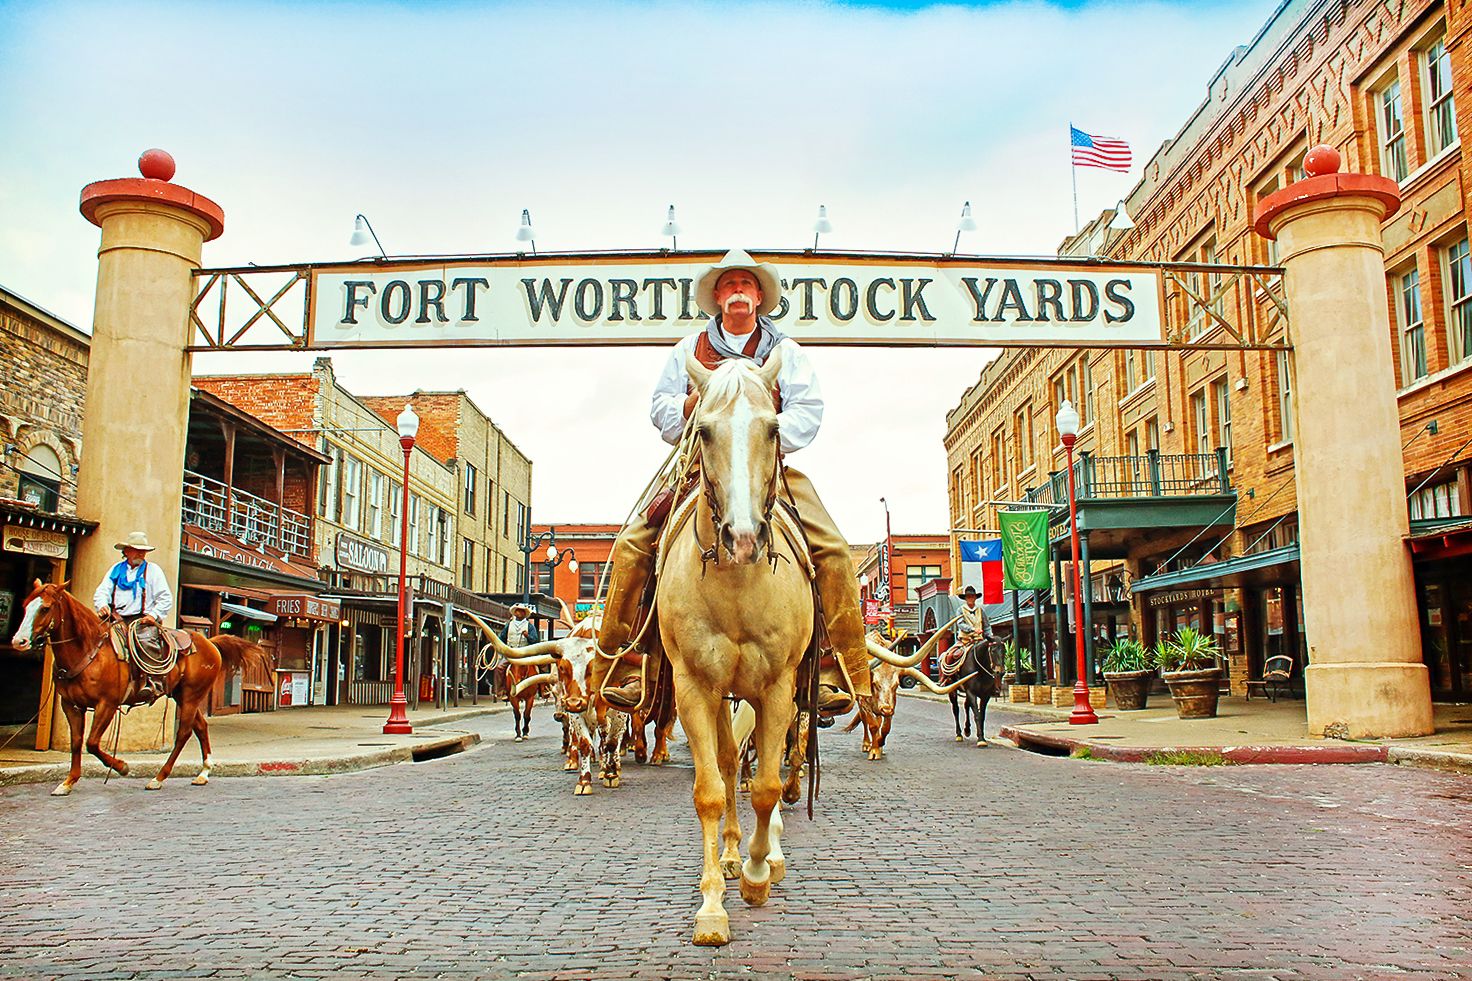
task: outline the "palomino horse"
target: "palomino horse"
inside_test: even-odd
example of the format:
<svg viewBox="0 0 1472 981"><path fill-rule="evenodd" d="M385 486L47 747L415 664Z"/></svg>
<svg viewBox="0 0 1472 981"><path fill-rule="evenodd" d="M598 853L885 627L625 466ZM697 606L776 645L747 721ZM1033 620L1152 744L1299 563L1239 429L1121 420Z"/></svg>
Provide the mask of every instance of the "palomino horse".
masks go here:
<svg viewBox="0 0 1472 981"><path fill-rule="evenodd" d="M130 667L114 653L108 629L96 612L66 591L66 584L42 584L38 579L25 601L23 619L11 642L20 651L45 642L53 648L56 689L70 728L71 767L67 778L51 792L55 797L69 794L81 776L81 749L87 708L96 710L86 741L88 751L114 772L126 776L129 764L103 749L100 743L119 706L127 703L132 688ZM146 789L158 790L170 774L191 733L197 737L201 750L203 768L192 784L207 784L211 765L208 729L202 706L224 665L233 670L250 661L270 671L269 659L259 646L230 636L208 638L193 632L193 651L179 659L164 681L164 690L177 704L177 728L173 751Z"/></svg>
<svg viewBox="0 0 1472 981"><path fill-rule="evenodd" d="M671 517L656 598L660 639L672 667L677 709L695 764L694 805L702 828L703 864L700 887L704 901L695 916L694 943L719 946L730 940L729 917L723 906L726 876L739 877L742 898L751 906L761 906L786 869L773 819L781 789L780 764L794 710L797 672L815 626L812 593L805 570L808 559L791 540L797 525L776 511L781 466L777 417L771 393L776 387L781 354L774 352L760 369L741 359L728 360L712 371L690 358L686 364L699 398L690 420L701 457L700 495L692 519ZM736 806L738 761L730 711L723 699L730 693L754 707L757 772L750 794L756 822L745 863L739 858L740 831Z"/></svg>

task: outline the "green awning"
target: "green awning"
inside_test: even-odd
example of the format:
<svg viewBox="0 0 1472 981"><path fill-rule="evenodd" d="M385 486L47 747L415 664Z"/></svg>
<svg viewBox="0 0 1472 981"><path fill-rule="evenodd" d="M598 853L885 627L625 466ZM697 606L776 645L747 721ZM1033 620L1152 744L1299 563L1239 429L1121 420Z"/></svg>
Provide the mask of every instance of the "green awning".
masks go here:
<svg viewBox="0 0 1472 981"><path fill-rule="evenodd" d="M1133 594L1186 587L1209 588L1226 588L1256 585L1269 585L1298 579L1299 544L1287 546L1175 571L1159 573L1133 581L1131 588Z"/></svg>

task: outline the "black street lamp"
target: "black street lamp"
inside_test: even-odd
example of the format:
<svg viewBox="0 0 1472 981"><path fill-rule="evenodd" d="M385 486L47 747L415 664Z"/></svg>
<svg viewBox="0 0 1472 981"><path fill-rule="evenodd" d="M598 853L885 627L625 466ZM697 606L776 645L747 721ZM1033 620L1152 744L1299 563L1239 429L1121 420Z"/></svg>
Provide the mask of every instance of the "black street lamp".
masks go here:
<svg viewBox="0 0 1472 981"><path fill-rule="evenodd" d="M567 560L570 572L576 573L578 566L573 549L559 550L555 543L555 527L534 536L528 524L524 539L519 547L523 554L524 583L523 602L530 610L530 600L533 571L531 555L543 542L548 543L544 559L550 570Z"/></svg>

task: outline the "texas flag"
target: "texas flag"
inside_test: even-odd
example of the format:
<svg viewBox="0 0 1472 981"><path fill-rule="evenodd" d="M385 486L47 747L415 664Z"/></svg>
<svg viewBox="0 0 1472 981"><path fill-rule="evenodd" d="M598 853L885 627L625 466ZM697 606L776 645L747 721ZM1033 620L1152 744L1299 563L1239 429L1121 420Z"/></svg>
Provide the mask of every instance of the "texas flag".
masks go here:
<svg viewBox="0 0 1472 981"><path fill-rule="evenodd" d="M1003 564L1002 539L973 540L963 540L959 542L961 566L961 589L971 585L979 592L982 603L990 604L1003 602Z"/></svg>

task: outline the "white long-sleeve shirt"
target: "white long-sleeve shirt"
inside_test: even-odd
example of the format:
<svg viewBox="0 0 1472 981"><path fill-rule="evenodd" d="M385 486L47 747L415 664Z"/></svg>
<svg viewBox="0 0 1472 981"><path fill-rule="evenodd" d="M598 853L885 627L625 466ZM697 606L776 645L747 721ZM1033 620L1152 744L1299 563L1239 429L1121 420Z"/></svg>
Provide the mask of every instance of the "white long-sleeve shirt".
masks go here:
<svg viewBox="0 0 1472 981"><path fill-rule="evenodd" d="M777 378L781 404L778 421L781 448L784 453L792 453L808 445L816 435L821 423L824 405L818 379L805 353L794 340L785 337L773 350L782 357ZM674 346L656 385L652 398L650 418L667 443L678 443L685 422L683 411L689 378L686 368L686 355L692 355L703 329L684 338ZM743 348L750 335L734 335L723 330L727 343L737 351Z"/></svg>
<svg viewBox="0 0 1472 981"><path fill-rule="evenodd" d="M160 623L166 625L166 620L172 609L173 597L162 568L155 563L145 561L144 586L141 596L128 589L115 589L111 577L112 567L94 592L94 609L114 608L119 615L126 616L145 613Z"/></svg>

